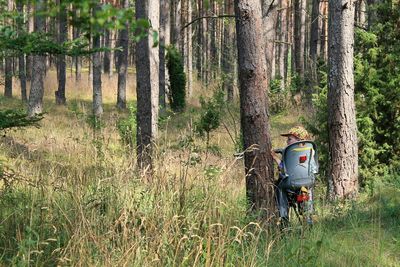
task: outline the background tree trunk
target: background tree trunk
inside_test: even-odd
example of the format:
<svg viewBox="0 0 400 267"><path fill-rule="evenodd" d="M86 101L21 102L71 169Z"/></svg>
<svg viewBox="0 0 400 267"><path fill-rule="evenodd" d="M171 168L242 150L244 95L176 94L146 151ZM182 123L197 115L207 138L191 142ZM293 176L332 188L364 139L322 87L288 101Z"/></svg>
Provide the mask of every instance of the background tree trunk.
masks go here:
<svg viewBox="0 0 400 267"><path fill-rule="evenodd" d="M43 83L46 65L46 60L45 56L38 55L34 55L32 59L32 65L35 66L32 70L31 87L29 96L28 111L28 115L32 116L43 112L43 98L44 90ZM35 13L34 32L45 32L45 21L44 17L37 14L45 10L45 5L44 0L37 0L35 6Z"/></svg>
<svg viewBox="0 0 400 267"><path fill-rule="evenodd" d="M12 83L13 73L12 62L12 58L8 56L5 59L5 81L4 85L5 87L4 92L4 96L10 98L12 97Z"/></svg>
<svg viewBox="0 0 400 267"><path fill-rule="evenodd" d="M101 116L103 112L102 103L102 87L101 68L102 68L100 52L95 52L92 56L92 75L93 97L93 114L97 117ZM98 29L92 33L93 37L92 36L93 44L93 49L100 48L100 30ZM99 4L97 4L93 11L94 13L99 12L100 8Z"/></svg>
<svg viewBox="0 0 400 267"><path fill-rule="evenodd" d="M234 50L236 46L234 42L235 29L234 20L227 20L225 23L223 41L223 48L221 53L222 55L222 64L223 76L224 88L227 94L227 99L229 102L233 100L234 92L234 87L233 89L234 81L234 60L235 62L234 54ZM225 14L234 14L233 0L225 0Z"/></svg>
<svg viewBox="0 0 400 267"><path fill-rule="evenodd" d="M294 49L295 69L296 73L304 80L305 64L304 62L305 58L304 54L305 48L305 11L303 8L303 2L307 0L294 0L294 13L295 11L294 18L295 16L294 23Z"/></svg>
<svg viewBox="0 0 400 267"><path fill-rule="evenodd" d="M273 161L270 153L271 149L271 137L269 127L269 122L266 89L268 84L266 68L264 44L262 36L259 33L259 29L262 29L262 8L259 0L236 0L235 5L238 57L240 93L241 124L244 142L245 154L246 192L249 203L253 209L265 210L268 219L274 214L276 209L274 193L274 184Z"/></svg>
<svg viewBox="0 0 400 267"><path fill-rule="evenodd" d="M27 102L27 95L26 80L25 59L25 55L23 54L19 56L18 63L19 63L18 70L18 76L20 81L21 93L21 98L23 102ZM23 14L23 10L24 4L22 0L17 0L16 3L17 11L21 14ZM17 26L20 33L22 31L24 26L25 20L26 19L22 18L17 21Z"/></svg>
<svg viewBox="0 0 400 267"><path fill-rule="evenodd" d="M58 55L57 65L59 66L57 67L58 71L57 74L58 78L58 89L55 93L55 99L57 104L60 105L65 105L66 103L65 91L66 79L66 56L61 54L62 55ZM67 11L65 7L61 9L59 15L59 44L60 44L64 43L67 39L68 28L67 21ZM64 0L60 0L60 4L62 4Z"/></svg>
<svg viewBox="0 0 400 267"><path fill-rule="evenodd" d="M159 77L159 97L160 113L164 115L166 108L166 95L167 89L166 91L168 76L166 69L165 55L166 57L165 49L170 43L170 15L169 17L170 9L170 2L166 0L160 1L160 35L159 56L159 60L160 60L159 64L160 68Z"/></svg>
<svg viewBox="0 0 400 267"><path fill-rule="evenodd" d="M128 60L129 37L128 32L128 27L129 27L128 23L125 23L125 28L120 30L119 31L119 40L118 47L122 47L122 51L119 51L117 55L118 55L117 61L118 61L117 67L118 71L118 78L117 101L117 107L120 109L126 109L126 82L127 78ZM122 5L125 9L129 8L129 0L122 0ZM161 35L160 38L161 40ZM161 42L160 45L161 47Z"/></svg>
<svg viewBox="0 0 400 267"><path fill-rule="evenodd" d="M330 155L329 166L330 170L329 175L329 192L331 198L340 199L354 197L358 191L358 159L357 130L355 113L354 92L353 64L354 32L354 8L353 1L345 0L329 0L329 68L328 107L329 149Z"/></svg>
<svg viewBox="0 0 400 267"><path fill-rule="evenodd" d="M145 170L152 167L152 151L153 143L157 135L157 128L159 101L159 52L158 48L154 48L152 38L146 37L139 41L136 48L137 53L136 58L137 82L137 148L138 164L141 169ZM159 0L144 0L136 2L136 19L149 19L154 30L158 30L159 26Z"/></svg>
<svg viewBox="0 0 400 267"><path fill-rule="evenodd" d="M269 81L273 78L274 74L275 56L275 42L276 36L277 18L277 14L278 1L272 0L263 0L263 7L262 5L263 13L263 31L265 46L266 63L267 63L266 70L267 68L267 81L268 83L267 88L269 88Z"/></svg>
<svg viewBox="0 0 400 267"><path fill-rule="evenodd" d="M287 60L288 44L288 15L287 17L288 9L288 4L287 0L283 0L281 1L280 2L280 12L279 10L280 16L279 15L280 21L280 33L279 37L280 37L279 43L278 70L278 74L281 80L281 85L280 83L281 90L284 90L286 83L286 76Z"/></svg>

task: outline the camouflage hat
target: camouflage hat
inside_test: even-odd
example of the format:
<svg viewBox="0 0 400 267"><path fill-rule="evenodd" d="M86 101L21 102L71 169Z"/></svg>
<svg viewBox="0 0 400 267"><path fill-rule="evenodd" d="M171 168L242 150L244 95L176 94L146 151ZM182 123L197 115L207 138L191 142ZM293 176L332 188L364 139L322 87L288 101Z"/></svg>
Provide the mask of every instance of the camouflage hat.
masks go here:
<svg viewBox="0 0 400 267"><path fill-rule="evenodd" d="M310 135L309 134L305 128L301 126L298 126L291 128L288 133L281 134L281 136L287 136L292 135L302 140L306 140L310 139Z"/></svg>

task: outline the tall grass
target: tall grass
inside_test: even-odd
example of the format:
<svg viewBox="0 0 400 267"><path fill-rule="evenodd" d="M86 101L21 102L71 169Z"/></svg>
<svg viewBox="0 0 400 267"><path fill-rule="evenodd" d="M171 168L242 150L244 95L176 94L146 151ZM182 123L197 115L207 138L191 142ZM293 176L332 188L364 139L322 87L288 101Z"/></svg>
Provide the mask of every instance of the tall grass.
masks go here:
<svg viewBox="0 0 400 267"><path fill-rule="evenodd" d="M48 111L40 129L32 128L7 133L0 141L0 156L7 159L5 164L8 175L0 181L0 265L37 266L68 265L101 266L395 266L400 260L400 201L399 188L384 186L373 195L363 195L358 202L328 204L324 202L323 185L318 185L316 224L310 229L294 220L290 230L282 232L271 222L246 213L243 162L233 157L234 149L227 132L220 128L210 137L214 145L221 148L219 153L207 153L203 140L192 135L191 122L196 113L194 108L182 115L172 115L163 124L157 148L154 176L142 176L136 165L135 153L121 141L116 125L118 118L128 115L115 110L112 97L106 99L106 112L103 118L104 126L95 133L87 119L91 104L78 96L65 107L52 106L52 94L45 100ZM278 134L297 123L297 116L282 115L271 118L275 147L282 144ZM21 104L15 100L11 101L0 98L1 106L15 107ZM233 114L237 114L238 109L233 107Z"/></svg>

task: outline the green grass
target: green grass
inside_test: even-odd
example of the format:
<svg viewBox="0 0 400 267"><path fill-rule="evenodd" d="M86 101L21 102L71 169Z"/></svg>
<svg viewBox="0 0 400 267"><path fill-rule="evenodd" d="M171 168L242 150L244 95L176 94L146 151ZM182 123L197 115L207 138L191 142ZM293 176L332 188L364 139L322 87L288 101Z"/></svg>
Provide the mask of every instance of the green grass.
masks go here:
<svg viewBox="0 0 400 267"><path fill-rule="evenodd" d="M104 126L96 136L87 121L91 103L78 99L69 102L67 107L56 107L50 99L46 99L47 114L40 129L32 128L8 132L0 140L0 157L8 175L0 183L0 265L37 266L68 265L127 266L396 266L400 260L400 189L390 184L376 187L373 194L362 193L356 202L336 203L325 203L323 185L319 185L316 201L317 211L315 226L310 229L294 221L292 229L283 233L274 225L246 213L243 162L234 158L233 143L223 126L211 135L212 144L220 148L220 153L206 153L203 140L195 135L192 142L184 142L191 134L191 122L196 116L196 107L182 114L169 114L170 118L162 124L155 165L155 174L151 179L141 175L137 169L135 154L122 143L115 125L118 119L128 115L117 111L112 102L106 102ZM299 122L296 111L271 117L274 147L283 145L284 140L278 135ZM225 122L230 131L239 123L238 106L232 108L233 117L226 115ZM1 107L22 107L19 101L0 98Z"/></svg>

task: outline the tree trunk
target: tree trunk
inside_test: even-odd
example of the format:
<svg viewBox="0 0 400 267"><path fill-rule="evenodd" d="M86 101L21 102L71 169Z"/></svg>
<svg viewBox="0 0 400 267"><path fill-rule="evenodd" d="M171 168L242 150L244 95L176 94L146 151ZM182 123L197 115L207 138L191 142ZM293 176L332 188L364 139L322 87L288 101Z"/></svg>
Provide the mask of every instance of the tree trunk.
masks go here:
<svg viewBox="0 0 400 267"><path fill-rule="evenodd" d="M124 29L119 30L119 38L118 47L122 47L122 51L117 52L118 58L117 57L118 65L117 63L118 74L118 80L117 107L120 109L126 109L126 82L127 78L128 60L129 37L128 32L128 28L129 26L127 22ZM129 0L121 0L122 4L125 9L129 8Z"/></svg>
<svg viewBox="0 0 400 267"><path fill-rule="evenodd" d="M197 80L202 80L203 63L202 60L202 46L203 26L202 28L203 24L201 21L197 23L197 33L196 56L197 54L196 60ZM202 14L202 0L197 0L197 15L199 18ZM225 1L226 2L230 0Z"/></svg>
<svg viewBox="0 0 400 267"><path fill-rule="evenodd" d="M46 57L41 55L34 55L32 59L32 64L35 68L32 68L31 87L29 96L28 111L28 116L33 116L43 112L43 102L44 88L43 83L46 65ZM45 4L44 0L37 0L35 4L35 13L34 32L45 32L45 18L41 15L37 14L45 10Z"/></svg>
<svg viewBox="0 0 400 267"><path fill-rule="evenodd" d="M106 51L104 52L103 61L103 67L104 73L110 74L111 53L110 51ZM111 46L111 30L109 29L107 29L103 32L105 32L104 37L104 47L110 48Z"/></svg>
<svg viewBox="0 0 400 267"><path fill-rule="evenodd" d="M320 0L313 0L312 5L311 25L310 42L310 56L312 67L315 66L317 58L318 53L319 33L319 4Z"/></svg>
<svg viewBox="0 0 400 267"><path fill-rule="evenodd" d="M75 56L74 58L75 68L75 81L78 82L81 80L81 72L82 60L79 56ZM79 38L80 32L80 28L76 26L73 26L73 39L75 39ZM78 10L74 10L75 15L78 19L79 15L79 11Z"/></svg>
<svg viewBox="0 0 400 267"><path fill-rule="evenodd" d="M58 55L57 66L58 64L58 89L55 93L55 97L57 105L65 105L66 103L65 91L66 79L66 56L61 54L62 55ZM59 17L59 44L60 44L64 43L67 39L68 28L67 21L67 10L64 8L60 10ZM63 0L61 0L60 3L61 5L63 2Z"/></svg>
<svg viewBox="0 0 400 267"><path fill-rule="evenodd" d="M168 73L166 71L165 53L165 49L170 43L170 18L169 14L170 10L170 2L166 0L160 1L160 34L159 57L159 64L160 68L159 73L159 97L160 113L164 115L166 108L166 89L168 77Z"/></svg>
<svg viewBox="0 0 400 267"><path fill-rule="evenodd" d="M92 77L93 95L93 114L97 117L101 116L103 112L102 103L102 89L101 68L102 68L100 52L95 52L92 56L92 73L93 79ZM92 33L93 37L93 49L100 48L100 29L96 29L98 30ZM100 11L100 7L98 3L93 11L95 13Z"/></svg>
<svg viewBox="0 0 400 267"><path fill-rule="evenodd" d="M274 214L276 210L274 191L274 184L273 161L270 153L271 149L271 138L269 126L268 104L268 97L265 90L268 84L265 57L265 48L262 36L258 32L262 27L262 8L259 0L236 0L235 5L238 57L240 90L241 124L245 151L246 195L252 209L262 210L266 212L266 217L271 218Z"/></svg>
<svg viewBox="0 0 400 267"><path fill-rule="evenodd" d="M25 55L23 54L19 56L18 63L19 63L18 70L18 76L20 80L21 96L21 98L23 102L27 102L26 80L25 59ZM17 0L16 3L17 11L21 14L23 14L23 8L24 4L22 0ZM23 26L25 22L23 18L20 18L17 22L17 24L19 32L23 31Z"/></svg>
<svg viewBox="0 0 400 267"><path fill-rule="evenodd" d="M234 75L234 60L235 62L234 54L234 50L236 47L234 43L235 28L234 20L229 20L225 22L223 42L222 57L222 64L223 76L224 88L227 93L227 99L230 103L233 100L234 92L233 93ZM225 14L233 14L234 12L233 4L233 0L225 0Z"/></svg>
<svg viewBox="0 0 400 267"><path fill-rule="evenodd" d="M279 46L278 67L278 73L280 80L281 78L281 82L280 84L281 90L285 90L285 81L287 61L286 55L288 50L288 20L287 22L288 5L287 0L283 0L279 3L281 3L280 8L280 39Z"/></svg>
<svg viewBox="0 0 400 267"><path fill-rule="evenodd" d="M278 13L277 12L278 2L274 0L263 0L263 7L262 5L263 13L263 33L265 45L265 51L267 67L267 79L268 83L267 88L269 88L269 81L273 78L274 74L275 56L275 41L276 37L277 17Z"/></svg>
<svg viewBox="0 0 400 267"><path fill-rule="evenodd" d="M4 96L10 98L12 97L12 83L13 73L12 62L12 58L7 56L5 59L5 84L4 82L5 87L4 92Z"/></svg>
<svg viewBox="0 0 400 267"><path fill-rule="evenodd" d="M157 135L157 128L159 101L159 52L158 48L154 48L152 38L146 37L139 41L136 48L137 53L136 58L137 82L137 147L138 165L141 170L152 169L152 151L153 143ZM136 19L149 19L154 30L158 30L159 26L159 0L144 0L136 2Z"/></svg>
<svg viewBox="0 0 400 267"><path fill-rule="evenodd" d="M328 60L328 43L327 45L328 39L328 4L325 0L323 3L322 1L320 7L321 5L322 13L321 11L322 16L322 20L320 34L320 53L321 53L320 57L326 61Z"/></svg>
<svg viewBox="0 0 400 267"><path fill-rule="evenodd" d="M295 67L295 71L299 76L300 78L304 79L305 68L305 64L304 62L305 58L304 54L305 48L305 13L304 6L303 2L307 0L294 0L294 10L295 14L294 25L294 51Z"/></svg>
<svg viewBox="0 0 400 267"><path fill-rule="evenodd" d="M328 109L329 147L330 156L329 165L329 185L333 185L329 188L330 197L336 199L352 198L358 193L358 159L357 130L355 113L354 92L353 67L354 29L354 8L353 1L345 0L329 0L329 72L328 95Z"/></svg>
<svg viewBox="0 0 400 267"><path fill-rule="evenodd" d="M193 61L192 56L193 56L192 41L192 25L191 25L187 27L186 35L185 40L186 38L186 54L187 58L186 62L187 78L187 87L188 97L192 96L193 90L193 85L192 87L193 82L192 71L192 65ZM190 22L192 19L192 4L190 0L188 0L187 7L187 22Z"/></svg>

